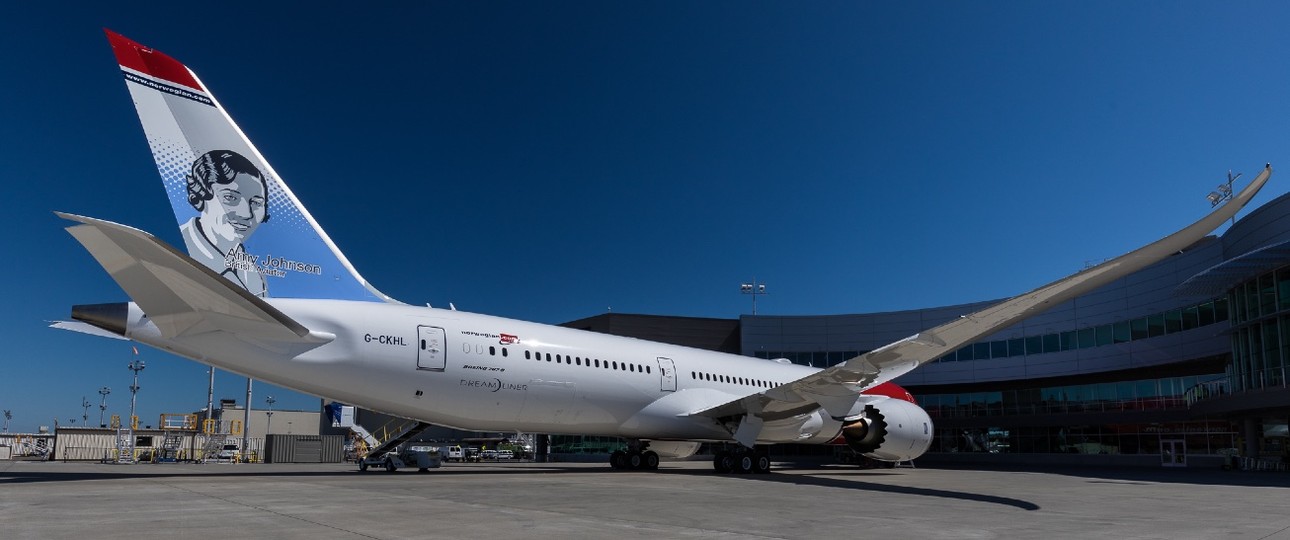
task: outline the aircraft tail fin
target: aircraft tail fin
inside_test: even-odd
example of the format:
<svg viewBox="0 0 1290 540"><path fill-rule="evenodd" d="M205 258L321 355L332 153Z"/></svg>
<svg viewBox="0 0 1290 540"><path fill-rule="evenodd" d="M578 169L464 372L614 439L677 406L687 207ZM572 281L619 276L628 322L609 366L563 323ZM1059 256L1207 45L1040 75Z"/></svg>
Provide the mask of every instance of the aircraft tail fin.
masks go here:
<svg viewBox="0 0 1290 540"><path fill-rule="evenodd" d="M192 71L171 57L111 31L105 30L125 79L181 231L188 256L258 297L317 298L397 302L370 285L357 271Z"/></svg>

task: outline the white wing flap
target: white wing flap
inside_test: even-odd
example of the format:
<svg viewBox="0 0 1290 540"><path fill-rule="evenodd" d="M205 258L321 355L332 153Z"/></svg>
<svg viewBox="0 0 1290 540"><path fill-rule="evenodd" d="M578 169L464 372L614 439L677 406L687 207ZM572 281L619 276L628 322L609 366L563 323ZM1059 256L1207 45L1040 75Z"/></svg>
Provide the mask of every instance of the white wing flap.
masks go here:
<svg viewBox="0 0 1290 540"><path fill-rule="evenodd" d="M217 331L224 331L246 338L276 342L318 343L318 339L309 330L264 301L256 297L144 231L98 219L56 212L60 217L81 223L67 229L95 258L167 338Z"/></svg>
<svg viewBox="0 0 1290 540"><path fill-rule="evenodd" d="M1202 239L1235 214L1250 201L1270 178L1272 170L1270 164L1237 195L1197 222L1158 241L1116 258L1018 296L851 359L847 361L762 393L760 415L802 411L803 402L813 402L836 418L843 418L852 411L860 392L893 379L965 345L1059 304L1138 271L1184 249ZM749 412L742 399L693 413L700 416L725 417Z"/></svg>

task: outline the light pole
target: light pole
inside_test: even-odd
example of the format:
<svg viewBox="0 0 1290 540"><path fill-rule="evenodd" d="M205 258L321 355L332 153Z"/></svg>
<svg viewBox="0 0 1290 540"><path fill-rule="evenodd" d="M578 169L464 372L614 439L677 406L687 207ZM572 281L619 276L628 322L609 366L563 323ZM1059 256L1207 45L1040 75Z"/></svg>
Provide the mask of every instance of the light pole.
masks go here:
<svg viewBox="0 0 1290 540"><path fill-rule="evenodd" d="M250 417L252 398L252 387L253 379L247 377L247 386L243 424L243 436L241 450L244 460L249 450L250 436L249 430L250 426Z"/></svg>
<svg viewBox="0 0 1290 540"><path fill-rule="evenodd" d="M83 415L82 419L84 425L88 425L88 408L93 405L83 395L82 401L83 411Z"/></svg>
<svg viewBox="0 0 1290 540"><path fill-rule="evenodd" d="M271 420L273 413L272 407L276 400L273 396L266 396L266 402L268 406L266 413L267 418L266 425L266 433L265 431L266 438L271 432Z"/></svg>
<svg viewBox="0 0 1290 540"><path fill-rule="evenodd" d="M100 406L100 427L107 427L103 420L103 418L106 408L106 400L107 396L111 393L111 389L106 386L99 388L98 393L101 393L102 398Z"/></svg>
<svg viewBox="0 0 1290 540"><path fill-rule="evenodd" d="M765 283L759 283L755 279L750 283L743 283L739 286L742 294L752 295L752 314L756 316L756 304L757 296L767 294Z"/></svg>
<svg viewBox="0 0 1290 540"><path fill-rule="evenodd" d="M210 420L214 418L213 411L213 388L215 380L215 368L211 365L208 371L209 376L208 395L208 400L205 420Z"/></svg>
<svg viewBox="0 0 1290 540"><path fill-rule="evenodd" d="M131 426L131 431L133 431L135 422L137 393L140 388L138 382L139 372L146 368L145 362L140 359L136 359L129 364L128 368L134 373L133 378L133 383L130 387L131 395L131 401L129 425Z"/></svg>
<svg viewBox="0 0 1290 540"><path fill-rule="evenodd" d="M1215 191L1210 192L1207 196L1212 208L1232 198L1233 194L1232 185L1234 181L1240 177L1243 173L1237 173L1234 177L1230 169L1227 174L1227 182L1223 184L1218 185ZM1235 224L1235 215L1232 218L1232 224Z"/></svg>
<svg viewBox="0 0 1290 540"><path fill-rule="evenodd" d="M7 433L9 430L9 423L12 417L11 410L4 410L3 412L5 419L5 423L3 431Z"/></svg>

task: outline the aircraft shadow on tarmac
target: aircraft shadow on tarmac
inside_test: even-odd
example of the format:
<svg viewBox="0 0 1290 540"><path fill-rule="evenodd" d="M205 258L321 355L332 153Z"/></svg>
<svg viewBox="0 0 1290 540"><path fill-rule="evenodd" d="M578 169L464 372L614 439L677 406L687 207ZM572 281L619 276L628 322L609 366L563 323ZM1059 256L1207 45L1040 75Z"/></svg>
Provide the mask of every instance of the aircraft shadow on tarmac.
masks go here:
<svg viewBox="0 0 1290 540"><path fill-rule="evenodd" d="M405 469L393 474L382 471L359 472L356 467L340 467L324 470L313 469L295 470L277 468L268 471L257 465L181 465L182 469L169 469L169 465L103 466L102 470L59 471L46 469L26 470L27 466L0 466L0 485L79 481L210 477L215 478L254 477L301 478L339 478L353 476L375 479L393 479L407 476L424 476L430 479L438 475L494 477L504 475L555 474L662 474L680 476L712 476L712 472L704 468L673 468L666 465L658 471L648 472L612 471L605 467L588 467L584 464L553 464L515 463L513 464L451 465L420 475L413 469ZM1040 506L1025 500L986 494L911 486L885 484L879 480L884 477L903 474L876 469L827 468L814 471L793 468L773 470L771 475L730 475L725 478L756 482L781 483L972 501L1007 506L1029 511L1038 510ZM1031 472L1080 477L1091 483L1176 483L1290 488L1290 475L1191 469L1095 468L999 468L999 472Z"/></svg>
<svg viewBox="0 0 1290 540"><path fill-rule="evenodd" d="M502 475L591 474L711 476L715 473L705 469L671 468L665 466L657 471L645 472L615 471L600 467L589 468L584 465L566 466L558 464L492 467L444 467L419 475L414 469L406 469L393 474L383 471L361 472L352 468L337 468L333 470L264 470L255 465L224 466L218 465L202 465L199 470L187 469L164 470L165 465L105 466L103 471L77 471L23 470L19 466L0 471L0 485L134 479L264 477L287 478L337 478L355 475L375 479L391 479L408 476L425 476L428 480L441 475L492 477ZM781 483L953 499L1008 506L1029 511L1040 509L1039 505L1019 499L984 494L910 486L897 486L859 479L876 479L894 474L875 470L849 471L828 471L829 477L784 472L758 475L727 475L726 478L757 482ZM858 477L854 479L839 477L843 475Z"/></svg>
<svg viewBox="0 0 1290 540"><path fill-rule="evenodd" d="M1040 509L1038 505L1021 499L976 493L910 486L892 485L861 480L859 478L875 479L887 476L900 476L895 473L881 472L877 470L858 470L828 471L829 477L823 477L807 474L777 473L772 468L772 474L762 475L739 475L730 477L748 480L869 491L881 493L944 498L995 504L1014 507L1023 510L1032 511ZM694 474L712 474L705 471L659 469L661 473ZM838 477L843 475L858 477L855 479Z"/></svg>

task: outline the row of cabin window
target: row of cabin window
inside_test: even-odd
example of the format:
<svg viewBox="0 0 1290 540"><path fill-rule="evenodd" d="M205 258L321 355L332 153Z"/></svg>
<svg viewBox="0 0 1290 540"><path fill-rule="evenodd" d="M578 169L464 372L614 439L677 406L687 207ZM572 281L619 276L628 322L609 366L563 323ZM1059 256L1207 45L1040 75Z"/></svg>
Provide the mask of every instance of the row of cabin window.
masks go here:
<svg viewBox="0 0 1290 540"><path fill-rule="evenodd" d="M566 364L609 369L652 374L651 366L637 364L621 363L614 361L602 361L598 359L575 357L564 356L559 354L553 355L546 352L544 361ZM539 361L543 361L543 353L525 350L525 359L535 359ZM502 348L503 356L506 356L506 348ZM492 346L489 353L492 354Z"/></svg>
<svg viewBox="0 0 1290 540"><path fill-rule="evenodd" d="M758 386L764 388L770 388L775 386L779 386L779 383L768 381L756 380L725 375L721 375L692 371L692 379L752 386Z"/></svg>

